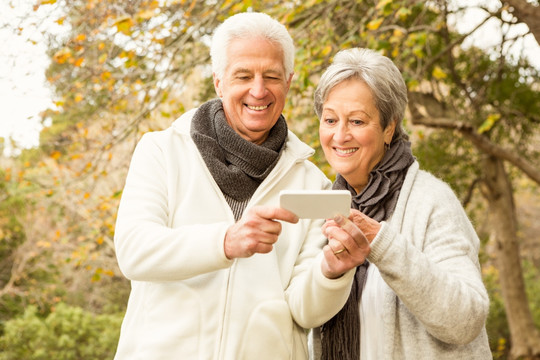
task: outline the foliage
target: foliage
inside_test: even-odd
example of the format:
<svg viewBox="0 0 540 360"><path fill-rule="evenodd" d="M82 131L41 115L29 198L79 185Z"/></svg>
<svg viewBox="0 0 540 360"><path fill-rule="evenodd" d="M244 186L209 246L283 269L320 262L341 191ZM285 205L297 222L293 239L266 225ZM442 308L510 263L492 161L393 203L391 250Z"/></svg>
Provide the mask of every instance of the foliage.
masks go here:
<svg viewBox="0 0 540 360"><path fill-rule="evenodd" d="M100 359L112 359L116 348L122 316L117 314L113 315L95 315L76 307L70 307L60 302L54 310L45 317L40 315L35 306L28 307L23 316L12 319L5 324L4 333L0 340L0 359L5 360L19 359L34 360L44 360L55 359L59 360Z"/></svg>
<svg viewBox="0 0 540 360"><path fill-rule="evenodd" d="M4 170L0 168L0 284L5 284L9 281L13 259L13 252L18 246L24 242L25 236L22 226L17 218L23 207L22 201L19 197L12 193L13 184L12 179L11 169Z"/></svg>
<svg viewBox="0 0 540 360"><path fill-rule="evenodd" d="M452 185L455 191L460 194L466 194L471 186L473 181L480 176L477 166L471 166L471 163L477 163L478 154L474 150L464 139L458 136L449 136L444 132L435 130L430 132L427 136L420 130L417 134L418 139L414 143L414 154L419 160L422 168L441 178Z"/></svg>
<svg viewBox="0 0 540 360"><path fill-rule="evenodd" d="M208 40L216 25L230 15L244 10L264 11L279 19L289 28L297 46L295 74L284 114L292 130L317 150L313 160L331 178L334 174L322 155L318 138L318 121L312 108L313 92L320 74L338 50L353 47L370 47L392 58L404 75L409 90L429 93L432 98L422 99L427 107L431 99L446 104L441 116L450 114L455 123L471 126L474 132L491 142L505 146L524 159L538 159L538 132L540 105L538 101L538 72L522 59L512 63L504 58L505 50L514 38L505 38L497 57L475 48L460 48L467 35L456 34L448 23L448 16L461 11L449 8L446 1L372 0L241 1L143 0L125 1L81 0L36 0L36 9L55 7L63 13L55 21L66 28L66 36L51 37L48 45L51 63L46 76L54 92L55 107L44 112L39 148L24 151L0 176L0 198L4 190L9 197L0 206L0 285L15 279L0 299L0 316L4 319L20 314L27 305L36 305L38 310L26 314L38 333L46 320L37 315L57 306L57 311L71 312L55 304L66 302L97 313L122 311L129 288L116 263L113 241L116 212L131 154L137 141L144 132L165 128L186 109L215 96L208 67ZM482 176L481 161L483 154L456 130L435 130L414 126L409 117L406 121L421 166L449 182L464 202L478 207L470 209L482 216L474 187ZM488 327L493 354L506 355L509 336L495 271L490 270L484 275L493 300ZM538 289L531 286L535 279L527 277L530 301L537 299ZM502 9L489 14L490 18L501 19ZM73 314L64 316L76 320L86 316ZM532 309L538 325L538 309ZM19 269L15 277L8 269Z"/></svg>

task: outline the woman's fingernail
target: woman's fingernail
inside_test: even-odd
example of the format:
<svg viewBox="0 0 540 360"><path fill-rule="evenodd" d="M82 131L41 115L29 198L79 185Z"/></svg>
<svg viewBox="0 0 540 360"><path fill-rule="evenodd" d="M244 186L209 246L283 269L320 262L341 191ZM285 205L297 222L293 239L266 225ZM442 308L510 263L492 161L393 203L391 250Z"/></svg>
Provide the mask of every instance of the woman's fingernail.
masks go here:
<svg viewBox="0 0 540 360"><path fill-rule="evenodd" d="M343 223L344 219L342 215L339 214L334 217L334 221L339 225L341 225Z"/></svg>

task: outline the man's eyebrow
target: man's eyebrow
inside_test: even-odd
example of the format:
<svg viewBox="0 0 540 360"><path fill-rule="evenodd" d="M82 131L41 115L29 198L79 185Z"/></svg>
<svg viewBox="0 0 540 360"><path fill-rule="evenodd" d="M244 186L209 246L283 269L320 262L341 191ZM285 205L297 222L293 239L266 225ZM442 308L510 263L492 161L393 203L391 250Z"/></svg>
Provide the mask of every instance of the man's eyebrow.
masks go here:
<svg viewBox="0 0 540 360"><path fill-rule="evenodd" d="M282 76L284 72L278 69L269 69L263 72L265 73L263 74L268 75L268 74Z"/></svg>
<svg viewBox="0 0 540 360"><path fill-rule="evenodd" d="M244 73L251 73L251 71L249 69L245 68L238 68L233 71L233 74Z"/></svg>
<svg viewBox="0 0 540 360"><path fill-rule="evenodd" d="M268 69L263 72L263 75L275 75L282 76L284 72L279 69ZM240 74L252 74L253 72L252 70L245 68L236 68L232 73L233 75Z"/></svg>

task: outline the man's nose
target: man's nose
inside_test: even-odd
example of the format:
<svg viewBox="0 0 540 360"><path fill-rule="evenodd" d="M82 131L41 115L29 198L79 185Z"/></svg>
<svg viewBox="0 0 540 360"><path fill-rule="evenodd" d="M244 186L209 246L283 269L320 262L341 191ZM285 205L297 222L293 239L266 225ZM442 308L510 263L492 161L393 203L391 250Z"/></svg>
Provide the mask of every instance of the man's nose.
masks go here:
<svg viewBox="0 0 540 360"><path fill-rule="evenodd" d="M258 98L263 98L266 94L266 85L263 77L261 76L255 76L251 85L250 93L253 97Z"/></svg>

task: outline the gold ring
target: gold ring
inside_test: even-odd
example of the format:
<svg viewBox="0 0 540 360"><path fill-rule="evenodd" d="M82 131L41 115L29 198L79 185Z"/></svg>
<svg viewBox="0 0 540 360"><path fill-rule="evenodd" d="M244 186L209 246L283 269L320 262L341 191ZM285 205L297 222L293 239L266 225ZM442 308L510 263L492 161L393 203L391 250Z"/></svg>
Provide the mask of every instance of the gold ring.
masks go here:
<svg viewBox="0 0 540 360"><path fill-rule="evenodd" d="M334 255L337 255L345 251L345 248L343 248L339 250L334 252Z"/></svg>

